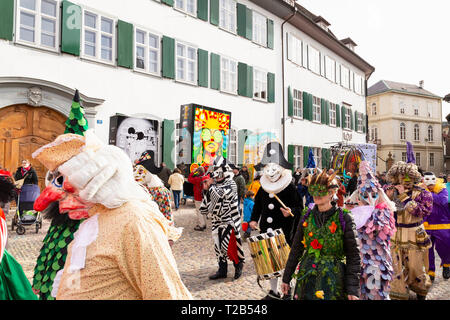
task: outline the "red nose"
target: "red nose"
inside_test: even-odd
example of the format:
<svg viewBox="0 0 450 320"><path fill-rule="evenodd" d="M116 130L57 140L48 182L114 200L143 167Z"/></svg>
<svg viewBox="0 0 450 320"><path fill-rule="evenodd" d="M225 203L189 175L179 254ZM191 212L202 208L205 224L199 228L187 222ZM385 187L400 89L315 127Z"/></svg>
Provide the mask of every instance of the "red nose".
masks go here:
<svg viewBox="0 0 450 320"><path fill-rule="evenodd" d="M47 186L36 200L34 204L34 210L38 211L42 211L46 209L49 205L51 203L59 200L63 197L64 193L64 191L60 189L57 189L51 186Z"/></svg>

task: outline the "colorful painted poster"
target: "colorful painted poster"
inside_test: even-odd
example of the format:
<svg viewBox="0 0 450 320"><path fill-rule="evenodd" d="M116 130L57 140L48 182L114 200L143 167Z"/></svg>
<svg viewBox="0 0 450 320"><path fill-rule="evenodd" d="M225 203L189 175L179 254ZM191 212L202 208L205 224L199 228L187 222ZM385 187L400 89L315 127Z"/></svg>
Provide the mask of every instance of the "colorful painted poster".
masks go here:
<svg viewBox="0 0 450 320"><path fill-rule="evenodd" d="M216 156L222 156L227 159L227 153L229 141L229 134L231 122L231 113L195 105L194 110L194 118L192 156L191 172L200 166L204 166L206 168L211 164Z"/></svg>

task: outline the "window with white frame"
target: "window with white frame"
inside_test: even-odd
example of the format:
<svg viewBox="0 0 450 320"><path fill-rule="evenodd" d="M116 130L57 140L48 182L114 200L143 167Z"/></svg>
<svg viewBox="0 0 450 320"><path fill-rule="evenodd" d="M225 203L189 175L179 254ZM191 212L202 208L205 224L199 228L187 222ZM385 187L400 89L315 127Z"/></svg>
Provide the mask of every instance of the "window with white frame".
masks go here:
<svg viewBox="0 0 450 320"><path fill-rule="evenodd" d="M294 145L294 168L298 168L303 167L303 147L301 146L296 145L295 147Z"/></svg>
<svg viewBox="0 0 450 320"><path fill-rule="evenodd" d="M237 92L237 61L221 56L221 79L220 83L222 91L234 94L238 93Z"/></svg>
<svg viewBox="0 0 450 320"><path fill-rule="evenodd" d="M363 132L363 125L364 127L363 120L363 114L361 113L356 114L358 115L357 122L357 131L359 132Z"/></svg>
<svg viewBox="0 0 450 320"><path fill-rule="evenodd" d="M429 165L430 167L434 167L435 165L435 160L434 153L430 153L429 156Z"/></svg>
<svg viewBox="0 0 450 320"><path fill-rule="evenodd" d="M348 89L350 88L350 70L344 66L342 64L341 66L341 86L342 86Z"/></svg>
<svg viewBox="0 0 450 320"><path fill-rule="evenodd" d="M312 148L315 162L316 162L316 167L318 168L322 168L322 161L321 152L321 148Z"/></svg>
<svg viewBox="0 0 450 320"><path fill-rule="evenodd" d="M88 10L83 10L82 52L82 56L85 57L94 59L111 64L115 64L115 45L116 41L115 28L115 20L113 19Z"/></svg>
<svg viewBox="0 0 450 320"><path fill-rule="evenodd" d="M176 80L193 84L197 84L197 48L194 47L187 44L176 41Z"/></svg>
<svg viewBox="0 0 450 320"><path fill-rule="evenodd" d="M220 0L220 9L219 26L225 30L229 31L233 33L236 33L236 20L237 22L236 13L236 1L234 0Z"/></svg>
<svg viewBox="0 0 450 320"><path fill-rule="evenodd" d="M420 139L420 129L418 124L415 124L414 127L414 139L415 141L419 141Z"/></svg>
<svg viewBox="0 0 450 320"><path fill-rule="evenodd" d="M371 128L371 141L373 141L373 142L377 140L378 140L378 131L377 126L376 128L375 126Z"/></svg>
<svg viewBox="0 0 450 320"><path fill-rule="evenodd" d="M302 64L302 41L293 35L289 33L288 36L288 60L289 60L296 64L301 66Z"/></svg>
<svg viewBox="0 0 450 320"><path fill-rule="evenodd" d="M237 156L237 143L238 145L237 137L237 133L235 129L230 129L230 139L229 150L228 159L232 164L236 164L236 166L238 161Z"/></svg>
<svg viewBox="0 0 450 320"><path fill-rule="evenodd" d="M336 78L336 61L327 56L325 56L325 77L329 80L335 82Z"/></svg>
<svg viewBox="0 0 450 320"><path fill-rule="evenodd" d="M321 122L321 99L317 97L313 96L313 121L317 122Z"/></svg>
<svg viewBox="0 0 450 320"><path fill-rule="evenodd" d="M48 50L55 51L59 51L59 23L60 17L59 2L54 0L17 0L16 35L16 42Z"/></svg>
<svg viewBox="0 0 450 320"><path fill-rule="evenodd" d="M135 53L135 69L140 71L144 71L153 74L159 75L160 65L160 36L146 31L138 28L136 28L135 33L135 43L136 45L134 55Z"/></svg>
<svg viewBox="0 0 450 320"><path fill-rule="evenodd" d="M419 110L417 106L415 106L414 109L414 114L415 116L419 116Z"/></svg>
<svg viewBox="0 0 450 320"><path fill-rule="evenodd" d="M416 164L419 168L421 165L421 154L418 152L417 152L415 157L416 163Z"/></svg>
<svg viewBox="0 0 450 320"><path fill-rule="evenodd" d="M355 74L354 86L354 90L356 94L362 95L363 79L364 78L359 75Z"/></svg>
<svg viewBox="0 0 450 320"><path fill-rule="evenodd" d="M303 95L302 91L294 89L293 92L293 115L296 117L303 118Z"/></svg>
<svg viewBox="0 0 450 320"><path fill-rule="evenodd" d="M433 126L430 125L428 128L428 140L429 142L433 142L434 140L434 135Z"/></svg>
<svg viewBox="0 0 450 320"><path fill-rule="evenodd" d="M175 0L174 7L175 8L186 13L190 15L196 15L197 7L196 9L197 3L196 5L196 0Z"/></svg>
<svg viewBox="0 0 450 320"><path fill-rule="evenodd" d="M406 152L402 152L402 160L403 162L407 162L407 153Z"/></svg>
<svg viewBox="0 0 450 320"><path fill-rule="evenodd" d="M330 110L329 108L330 116L330 125L332 126L336 126L336 104L332 103L330 103Z"/></svg>
<svg viewBox="0 0 450 320"><path fill-rule="evenodd" d="M313 72L319 74L320 74L320 52L316 49L313 47L309 45L308 48L308 69Z"/></svg>
<svg viewBox="0 0 450 320"><path fill-rule="evenodd" d="M264 71L256 68L253 68L253 84L254 98L258 100L267 101L267 72Z"/></svg>
<svg viewBox="0 0 450 320"><path fill-rule="evenodd" d="M401 123L400 126L400 139L402 140L406 140L406 127L405 123Z"/></svg>
<svg viewBox="0 0 450 320"><path fill-rule="evenodd" d="M267 18L264 16L255 11L252 12L253 20L253 31L252 40L258 44L265 46L267 45Z"/></svg>
<svg viewBox="0 0 450 320"><path fill-rule="evenodd" d="M345 116L344 121L344 129L348 129L351 130L351 112L352 112L350 108L346 108L344 116Z"/></svg>
<svg viewBox="0 0 450 320"><path fill-rule="evenodd" d="M372 103L372 115L377 115L377 105L376 103Z"/></svg>

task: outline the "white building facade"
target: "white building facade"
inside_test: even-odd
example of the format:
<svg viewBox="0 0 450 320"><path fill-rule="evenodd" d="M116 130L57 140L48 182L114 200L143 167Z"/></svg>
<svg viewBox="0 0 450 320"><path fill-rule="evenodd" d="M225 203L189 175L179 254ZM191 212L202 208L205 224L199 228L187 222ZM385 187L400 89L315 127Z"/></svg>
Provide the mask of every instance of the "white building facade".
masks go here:
<svg viewBox="0 0 450 320"><path fill-rule="evenodd" d="M131 1L105 0L1 0L0 7L0 111L14 120L0 122L0 164L13 171L21 156L29 157L30 151L22 150L18 157L14 152L26 137L11 126L21 114L37 112L51 120L39 122L41 126L28 135L34 136L37 146L56 136L59 116L68 116L75 88L79 90L89 125L106 144L110 141L111 119L118 114L157 121L156 133L159 138L156 146L158 162L165 161L172 168L176 163L177 124L180 117L180 106L191 103L231 112L230 155L232 162L242 164L245 138L256 132L272 132L283 145L291 160L301 155L293 152L295 146L315 147L320 158L328 142L342 141L344 131L351 142L365 142L365 82L374 69L338 40L317 36L317 23L308 20L307 33L298 28L305 17L297 18L299 6L284 1L210 0L139 0ZM311 56L306 66L298 61L288 44L292 35L311 47L306 53ZM309 94L326 107L309 112L310 104L302 101L304 111L298 111L298 97ZM332 58L336 63L335 75L338 81L324 68L332 62L325 57ZM346 127L342 129L340 111L344 105L348 107ZM355 112L360 112L362 121L355 132ZM340 106L334 119L331 112L333 103ZM319 52L319 62L313 58L314 49ZM282 24L295 11L295 16L290 22ZM44 139L36 132L47 132ZM288 99L291 91L294 99Z"/></svg>

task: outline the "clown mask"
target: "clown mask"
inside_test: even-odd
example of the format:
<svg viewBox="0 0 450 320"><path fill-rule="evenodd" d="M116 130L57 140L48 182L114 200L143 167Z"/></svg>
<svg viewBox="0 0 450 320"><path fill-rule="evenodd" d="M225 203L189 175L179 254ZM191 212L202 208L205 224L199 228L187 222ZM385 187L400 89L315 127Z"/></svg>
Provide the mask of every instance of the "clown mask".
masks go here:
<svg viewBox="0 0 450 320"><path fill-rule="evenodd" d="M268 163L264 168L263 174L264 174L269 181L274 182L278 181L282 175L283 169L280 165L273 163Z"/></svg>
<svg viewBox="0 0 450 320"><path fill-rule="evenodd" d="M85 201L80 198L78 190L62 175L57 171L53 172L48 172L46 179L46 187L41 194L36 200L34 204L34 210L39 211L45 210L52 202L59 201L59 208L60 214L65 214L67 213L72 220L81 220L89 217L88 211L94 204Z"/></svg>

